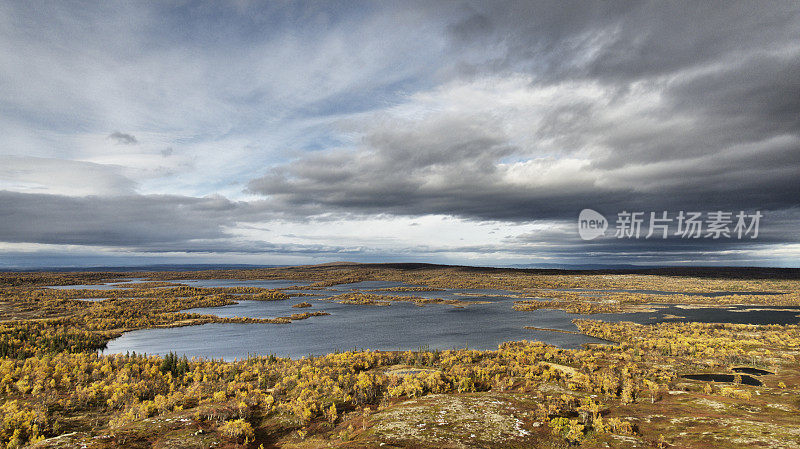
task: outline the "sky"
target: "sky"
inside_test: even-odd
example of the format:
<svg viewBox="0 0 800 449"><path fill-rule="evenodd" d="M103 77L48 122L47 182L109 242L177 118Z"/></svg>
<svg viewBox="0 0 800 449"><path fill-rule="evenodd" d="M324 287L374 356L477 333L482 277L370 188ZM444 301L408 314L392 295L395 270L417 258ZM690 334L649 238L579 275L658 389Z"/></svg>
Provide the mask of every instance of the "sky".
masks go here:
<svg viewBox="0 0 800 449"><path fill-rule="evenodd" d="M425 262L472 265L713 265L800 266L800 7L797 2L438 1L250 2L246 1L58 2L4 0L0 10L0 267L128 265L175 263L296 264L332 262ZM579 236L578 215L584 209L596 210L608 221L606 234L588 241ZM703 233L697 238L679 235L679 212L699 211ZM730 237L706 235L715 212L731 213ZM668 238L646 237L651 212L669 217ZM641 211L645 217L640 238L624 233L626 213ZM735 235L738 213L746 219L760 213L758 234Z"/></svg>

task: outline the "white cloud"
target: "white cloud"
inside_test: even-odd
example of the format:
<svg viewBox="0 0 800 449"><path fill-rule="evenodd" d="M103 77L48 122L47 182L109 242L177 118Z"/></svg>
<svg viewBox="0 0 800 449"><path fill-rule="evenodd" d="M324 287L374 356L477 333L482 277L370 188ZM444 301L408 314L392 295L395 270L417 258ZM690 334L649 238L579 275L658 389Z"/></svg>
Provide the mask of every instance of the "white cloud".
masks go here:
<svg viewBox="0 0 800 449"><path fill-rule="evenodd" d="M124 168L119 166L104 165L87 162L65 160L61 159L9 156L0 155L0 190L4 190L28 193L41 193L76 196L94 195L109 196L130 194L134 192L135 184L132 180L123 175Z"/></svg>

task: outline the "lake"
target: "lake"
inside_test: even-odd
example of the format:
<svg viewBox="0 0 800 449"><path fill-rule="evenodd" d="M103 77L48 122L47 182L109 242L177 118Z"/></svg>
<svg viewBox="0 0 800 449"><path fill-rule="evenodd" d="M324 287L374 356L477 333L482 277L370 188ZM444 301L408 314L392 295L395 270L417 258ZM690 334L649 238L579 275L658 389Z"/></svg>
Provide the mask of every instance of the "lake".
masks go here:
<svg viewBox="0 0 800 449"><path fill-rule="evenodd" d="M47 288L62 290L73 290L77 289L96 290L105 290L125 288L127 284L132 284L150 282L140 278L131 278L123 281L107 283L93 284L66 285L54 286L48 286Z"/></svg>
<svg viewBox="0 0 800 449"><path fill-rule="evenodd" d="M273 318L305 311L323 310L331 314L285 324L238 324L220 323L164 329L146 329L129 332L109 342L105 354L132 352L163 355L172 352L187 356L229 360L245 358L249 355L274 355L294 358L355 349L402 350L468 348L486 350L496 349L503 341L536 340L564 348L577 348L586 343L601 343L605 341L586 336L552 331L525 329L525 326L570 331L577 330L572 320L580 318L651 323L670 320L762 324L778 324L797 323L800 308L776 308L745 306L726 306L722 308L683 308L679 305L661 305L653 312L583 315L545 309L525 312L513 310L514 292L486 289L450 289L426 292L374 292L380 294L433 298L458 299L468 304L462 307L440 304L419 305L409 302L394 302L388 306L338 304L325 298L357 289L366 290L410 286L402 283L369 281L351 284L341 284L321 290L306 290L315 296L292 297L288 300L272 301L239 300L237 304L219 307L189 309L188 312L230 317ZM189 285L210 287L252 286L274 288L309 285L303 282L282 280L198 280L181 282ZM290 307L301 302L309 302L313 307L300 309Z"/></svg>

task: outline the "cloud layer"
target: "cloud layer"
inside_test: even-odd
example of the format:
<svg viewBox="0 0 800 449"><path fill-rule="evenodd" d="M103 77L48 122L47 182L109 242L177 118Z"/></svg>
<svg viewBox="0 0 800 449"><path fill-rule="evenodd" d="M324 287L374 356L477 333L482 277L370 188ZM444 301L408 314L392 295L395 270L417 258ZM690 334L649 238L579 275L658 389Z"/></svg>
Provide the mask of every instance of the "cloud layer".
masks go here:
<svg viewBox="0 0 800 449"><path fill-rule="evenodd" d="M796 3L532 2L291 3L222 5L214 3L84 6L7 2L0 5L0 178L0 241L21 255L47 245L48 254L75 249L145 255L202 253L226 262L262 254L266 263L336 260L420 260L501 264L535 262L796 264L800 252L795 231L800 215L800 10ZM764 211L763 235L754 242L578 240L573 221L584 207L612 216L623 210Z"/></svg>

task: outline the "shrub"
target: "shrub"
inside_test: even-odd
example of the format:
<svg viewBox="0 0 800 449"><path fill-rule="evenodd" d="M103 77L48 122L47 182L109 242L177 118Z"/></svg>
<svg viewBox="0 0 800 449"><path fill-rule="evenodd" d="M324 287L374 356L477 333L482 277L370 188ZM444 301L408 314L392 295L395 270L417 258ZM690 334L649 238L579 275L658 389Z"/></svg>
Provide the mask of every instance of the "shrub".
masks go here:
<svg viewBox="0 0 800 449"><path fill-rule="evenodd" d="M227 421L220 426L219 429L223 436L232 440L239 442L244 440L249 442L254 436L254 432L251 424L241 419L231 421Z"/></svg>

